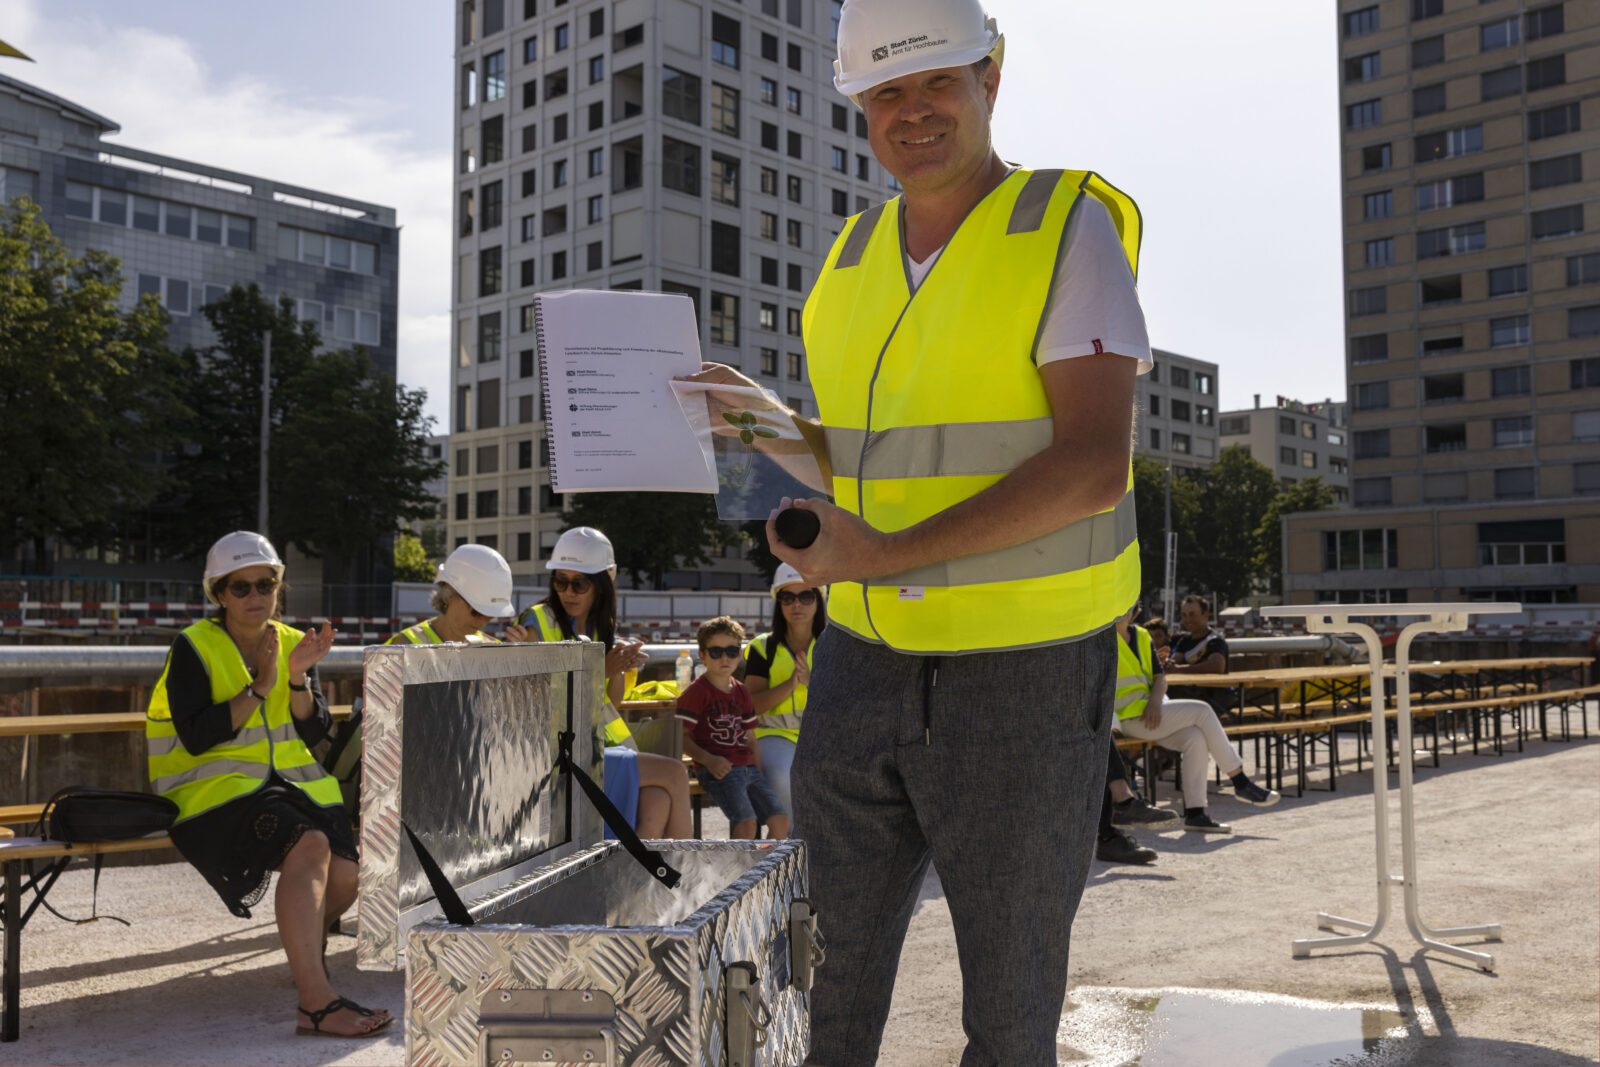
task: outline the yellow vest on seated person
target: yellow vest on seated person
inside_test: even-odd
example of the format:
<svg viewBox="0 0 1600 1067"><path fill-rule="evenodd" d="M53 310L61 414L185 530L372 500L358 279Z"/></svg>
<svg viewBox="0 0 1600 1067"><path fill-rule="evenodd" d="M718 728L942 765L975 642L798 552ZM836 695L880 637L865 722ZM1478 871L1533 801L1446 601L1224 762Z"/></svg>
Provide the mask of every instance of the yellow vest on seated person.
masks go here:
<svg viewBox="0 0 1600 1067"><path fill-rule="evenodd" d="M1118 720L1137 717L1143 714L1149 700L1154 676L1153 657L1153 645L1148 631L1131 623L1129 629L1136 638L1138 649L1137 654L1119 634L1117 643L1118 653L1118 677L1114 707Z"/></svg>
<svg viewBox="0 0 1600 1067"><path fill-rule="evenodd" d="M781 736L798 744L798 735L808 694L808 686L797 686L787 700L759 716L755 734L758 739L765 736ZM771 633L763 633L752 639L745 651L745 660L749 660L753 654L766 658L768 644L776 644L770 662L768 681L770 688L782 685L792 677L795 667L794 657L785 643L774 642ZM810 668L816 641L813 637L806 653L806 664Z"/></svg>
<svg viewBox="0 0 1600 1067"><path fill-rule="evenodd" d="M518 615L517 624L527 626L531 620L537 627L542 641L557 642L567 640L548 605L540 601ZM604 711L609 717L603 728L606 744L613 746L626 744L633 736L625 722L607 697L604 703ZM585 636L578 636L578 640L590 640Z"/></svg>

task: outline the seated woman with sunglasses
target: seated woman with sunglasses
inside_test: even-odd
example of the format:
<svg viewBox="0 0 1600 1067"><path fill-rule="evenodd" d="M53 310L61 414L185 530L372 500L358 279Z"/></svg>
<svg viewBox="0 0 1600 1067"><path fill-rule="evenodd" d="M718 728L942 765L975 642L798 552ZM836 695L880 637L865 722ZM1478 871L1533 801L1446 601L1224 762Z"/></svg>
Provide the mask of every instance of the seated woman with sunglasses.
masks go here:
<svg viewBox="0 0 1600 1067"><path fill-rule="evenodd" d="M687 838L693 835L687 771L679 761L659 755L637 752L630 732L614 708L624 697L626 671L644 664L643 642L616 639L615 559L612 544L599 530L581 526L561 534L546 567L552 572L548 596L519 615L516 626L527 628L515 639L552 641L586 639L601 641L607 650L605 660L607 714L604 784L606 794L643 838Z"/></svg>
<svg viewBox="0 0 1600 1067"><path fill-rule="evenodd" d="M759 718L755 733L763 773L786 812L793 812L790 791L790 773L806 703L814 644L827 624L826 607L820 590L806 584L797 570L787 563L778 568L771 588L774 604L771 631L755 636L745 650L746 666L745 684Z"/></svg>
<svg viewBox="0 0 1600 1067"><path fill-rule="evenodd" d="M272 870L279 873L274 902L276 923L298 994L297 1034L356 1038L374 1035L394 1022L388 1011L367 1009L338 994L330 984L325 961L326 931L356 899L358 853L337 781L322 770L308 749L328 732L332 720L314 668L334 644L331 626L300 632L278 621L284 566L270 542L259 534L240 531L224 536L207 553L204 592L221 613L187 627L173 643L164 670L152 692L146 723L148 761L154 790L176 803L180 812L169 834L182 855L202 874L234 915L245 919L267 889Z"/></svg>
<svg viewBox="0 0 1600 1067"><path fill-rule="evenodd" d="M386 644L421 644L455 642L499 643L495 637L482 633L482 627L494 618L507 618L515 612L512 602L513 579L509 564L495 549L480 544L467 544L456 548L439 568L434 588L430 595L430 606L438 615L394 635ZM513 624L505 629L507 639L516 641L527 640L526 630Z"/></svg>

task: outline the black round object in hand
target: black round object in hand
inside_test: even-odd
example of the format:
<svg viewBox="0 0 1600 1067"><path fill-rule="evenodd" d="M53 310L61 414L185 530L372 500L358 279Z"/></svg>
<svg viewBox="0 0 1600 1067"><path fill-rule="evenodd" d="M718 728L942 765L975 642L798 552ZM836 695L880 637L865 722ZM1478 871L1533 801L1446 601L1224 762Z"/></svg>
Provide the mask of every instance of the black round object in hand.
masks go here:
<svg viewBox="0 0 1600 1067"><path fill-rule="evenodd" d="M820 531L820 521L815 513L807 510L792 507L782 510L775 520L775 528L780 539L785 545L798 549L805 549L814 542Z"/></svg>

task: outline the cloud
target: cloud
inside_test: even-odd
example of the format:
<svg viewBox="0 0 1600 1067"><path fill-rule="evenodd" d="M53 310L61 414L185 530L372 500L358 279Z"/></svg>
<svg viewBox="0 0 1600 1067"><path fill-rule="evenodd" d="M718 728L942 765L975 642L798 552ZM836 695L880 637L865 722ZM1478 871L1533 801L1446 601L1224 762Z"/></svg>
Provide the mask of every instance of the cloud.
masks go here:
<svg viewBox="0 0 1600 1067"><path fill-rule="evenodd" d="M123 144L393 207L402 228L398 336L399 377L407 386L427 388L430 411L443 429L449 389L448 349L451 263L449 154L416 149L386 103L370 98L309 99L257 78L234 74L203 57L188 39L143 28L110 26L100 20L58 12L66 5L44 5L32 0L14 0L8 7L10 33L27 44L38 64L10 66L7 72L107 117L123 127L107 144Z"/></svg>

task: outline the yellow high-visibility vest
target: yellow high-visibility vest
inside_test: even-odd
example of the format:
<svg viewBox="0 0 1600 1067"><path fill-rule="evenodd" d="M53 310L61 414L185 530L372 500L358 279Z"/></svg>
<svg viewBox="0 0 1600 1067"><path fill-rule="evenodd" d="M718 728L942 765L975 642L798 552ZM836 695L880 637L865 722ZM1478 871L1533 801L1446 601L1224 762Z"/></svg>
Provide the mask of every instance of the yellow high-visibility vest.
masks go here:
<svg viewBox="0 0 1600 1067"><path fill-rule="evenodd" d="M788 700L759 715L755 736L781 736L797 743L800 726L808 695L808 686L796 685ZM768 644L776 645L770 660L768 683L770 688L784 684L794 673L795 661L792 653L785 642L774 642L772 633L764 633L753 638L745 650L744 657L748 663L754 654L766 658ZM806 651L806 665L811 667L816 642L813 637Z"/></svg>
<svg viewBox="0 0 1600 1067"><path fill-rule="evenodd" d="M151 694L146 723L148 773L154 790L179 805L179 823L255 791L267 782L271 772L304 791L314 803L330 808L342 805L339 783L322 769L295 730L288 687L289 656L304 634L275 620L280 639L278 681L263 704L239 727L233 738L191 755L180 741L172 720L166 685L172 655ZM213 703L225 703L240 693L253 679L236 645L220 623L209 619L188 626L179 637L192 645L208 672Z"/></svg>
<svg viewBox="0 0 1600 1067"><path fill-rule="evenodd" d="M1144 628L1130 624L1130 632L1136 635L1138 646L1137 653L1120 636L1117 642L1118 654L1118 676L1114 707L1118 720L1137 717L1143 714L1149 700L1154 676L1152 639Z"/></svg>
<svg viewBox="0 0 1600 1067"><path fill-rule="evenodd" d="M914 293L905 266L899 198L855 216L835 243L805 306L804 327L812 384L825 434L836 503L884 532L905 529L989 487L1053 441L1054 415L1033 358L1072 213L1086 195L1107 205L1135 271L1141 228L1135 203L1090 171L1014 171L970 211ZM853 635L903 652L946 655L1032 647L1073 641L1109 627L1138 598L1139 566L1130 464L1127 495L1114 507L1012 548L953 559L864 582L833 582L828 618Z"/></svg>
<svg viewBox="0 0 1600 1067"><path fill-rule="evenodd" d="M447 643L431 625L431 620L427 620L390 637L386 644L399 644L403 642L414 644ZM463 643L476 644L501 643L499 639L481 632L466 635Z"/></svg>
<svg viewBox="0 0 1600 1067"><path fill-rule="evenodd" d="M569 639L563 633L548 604L540 602L523 611L519 616L517 624L526 626L531 619L536 625L542 641L561 641ZM606 745L621 745L632 737L630 729L607 697L604 702L604 713L610 716L603 728ZM578 640L590 640L581 635Z"/></svg>

